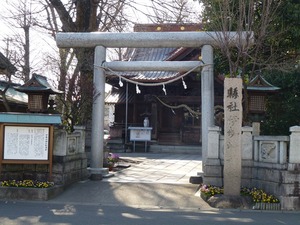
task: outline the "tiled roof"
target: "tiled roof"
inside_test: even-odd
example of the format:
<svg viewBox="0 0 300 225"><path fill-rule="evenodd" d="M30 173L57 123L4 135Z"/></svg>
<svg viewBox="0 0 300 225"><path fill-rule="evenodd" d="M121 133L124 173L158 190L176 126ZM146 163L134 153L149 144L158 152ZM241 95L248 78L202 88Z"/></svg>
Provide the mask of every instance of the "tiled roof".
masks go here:
<svg viewBox="0 0 300 225"><path fill-rule="evenodd" d="M136 49L131 49L127 52L128 56L127 60L130 61L165 61L172 56L172 54L178 49L174 48L134 48ZM177 76L179 74L178 72L162 71L141 71L137 72L127 72L122 75L129 77L130 77L134 80L136 80L144 82L149 82L167 80Z"/></svg>
<svg viewBox="0 0 300 225"><path fill-rule="evenodd" d="M271 84L267 81L259 74L253 78L247 86L247 90L253 91L268 92L275 92L280 90L280 88L275 86Z"/></svg>
<svg viewBox="0 0 300 225"><path fill-rule="evenodd" d="M43 92L51 94L58 94L62 93L62 92L56 89L49 84L46 77L41 75L35 74L33 74L32 78L23 85L15 88L17 90L21 92L27 93L32 92Z"/></svg>
<svg viewBox="0 0 300 225"><path fill-rule="evenodd" d="M11 74L15 73L17 70L15 66L13 65L12 64L0 51L0 74L2 71L6 71Z"/></svg>
<svg viewBox="0 0 300 225"><path fill-rule="evenodd" d="M126 51L124 58L124 61L169 61L180 60L194 49L190 48L131 48ZM160 82L172 79L180 75L180 72L162 71L132 71L127 72L118 72L118 74L136 81L145 82ZM151 32L182 31L180 32L189 31L201 31L201 24L137 24L134 28L134 32ZM113 75L112 73L108 72L108 74Z"/></svg>
<svg viewBox="0 0 300 225"><path fill-rule="evenodd" d="M127 50L125 57L125 61L163 61L169 58L173 53L173 52L177 50L177 48L131 48Z"/></svg>
<svg viewBox="0 0 300 225"><path fill-rule="evenodd" d="M126 93L124 91L113 89L105 98L105 103L108 104L124 103L125 105L126 101ZM134 98L133 94L129 94L128 97L128 103L132 103Z"/></svg>
<svg viewBox="0 0 300 225"><path fill-rule="evenodd" d="M176 50L177 52L177 48L130 48L132 49L128 49L125 55L125 61L166 61L169 57L170 59ZM152 82L166 80L170 79L177 76L179 74L178 72L162 71L128 71L126 72L119 72L118 74L124 76L133 80L144 82Z"/></svg>
<svg viewBox="0 0 300 225"><path fill-rule="evenodd" d="M0 90L4 90L7 86L8 85L10 86L7 90L5 94L7 100L10 102L26 105L27 105L28 101L28 96L27 94L16 91L14 88L20 86L20 85L12 83L9 83L4 81L0 81ZM0 95L0 98L2 101L1 97Z"/></svg>

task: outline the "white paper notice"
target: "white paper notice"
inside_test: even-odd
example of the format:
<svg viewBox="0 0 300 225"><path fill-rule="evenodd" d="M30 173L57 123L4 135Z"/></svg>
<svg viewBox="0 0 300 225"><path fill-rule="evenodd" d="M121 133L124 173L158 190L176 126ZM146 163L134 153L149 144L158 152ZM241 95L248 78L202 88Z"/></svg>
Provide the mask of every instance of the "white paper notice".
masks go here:
<svg viewBox="0 0 300 225"><path fill-rule="evenodd" d="M151 139L151 129L145 129L142 127L139 129L140 128L130 129L130 140L133 141L150 141Z"/></svg>
<svg viewBox="0 0 300 225"><path fill-rule="evenodd" d="M49 133L49 127L34 127L12 126L5 126L4 131L4 158L2 159L9 160L48 160Z"/></svg>

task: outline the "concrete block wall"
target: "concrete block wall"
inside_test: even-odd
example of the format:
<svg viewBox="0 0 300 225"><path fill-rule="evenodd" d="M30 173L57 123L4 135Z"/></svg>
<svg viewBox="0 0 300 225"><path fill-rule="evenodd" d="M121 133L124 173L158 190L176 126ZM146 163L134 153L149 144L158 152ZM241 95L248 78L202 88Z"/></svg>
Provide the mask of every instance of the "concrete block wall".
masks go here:
<svg viewBox="0 0 300 225"><path fill-rule="evenodd" d="M61 185L68 185L77 181L87 179L89 174L87 168L87 158L85 150L85 128L77 126L74 132L69 134L64 130L59 129L54 131L54 144L53 159L52 178L55 183Z"/></svg>
<svg viewBox="0 0 300 225"><path fill-rule="evenodd" d="M224 142L221 138L220 131L221 133L221 128L216 126L209 128L208 139L208 146L207 157L205 161L203 164L204 175L203 180L204 183L216 186L223 186L223 166L222 159L224 159L225 158L221 156L222 152L222 143L225 143Z"/></svg>
<svg viewBox="0 0 300 225"><path fill-rule="evenodd" d="M87 178L88 177L87 164L87 159L86 154L82 153L78 153L80 154L75 154L71 156L54 156L53 161L54 161L53 165L52 178L55 183L55 184L64 185L68 185L76 181L82 180Z"/></svg>
<svg viewBox="0 0 300 225"><path fill-rule="evenodd" d="M1 180L18 180L29 179L34 180L47 181L49 177L49 169L48 165L42 164L4 164L2 165L1 176Z"/></svg>

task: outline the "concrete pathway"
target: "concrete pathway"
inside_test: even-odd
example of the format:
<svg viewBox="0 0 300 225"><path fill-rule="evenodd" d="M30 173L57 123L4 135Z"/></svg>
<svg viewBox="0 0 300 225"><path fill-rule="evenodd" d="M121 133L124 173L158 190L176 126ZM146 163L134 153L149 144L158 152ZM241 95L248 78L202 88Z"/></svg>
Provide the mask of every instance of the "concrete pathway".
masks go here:
<svg viewBox="0 0 300 225"><path fill-rule="evenodd" d="M127 182L140 183L150 183L173 184L189 184L189 180L191 176L196 176L198 172L202 172L202 161L200 155L179 154L143 153L121 153L120 156L123 162L120 163L120 165L125 164L123 163L130 165L130 167L120 171L112 172L115 176L102 180L108 182L122 182L129 183Z"/></svg>
<svg viewBox="0 0 300 225"><path fill-rule="evenodd" d="M59 203L78 204L116 206L125 206L143 208L167 208L180 209L213 210L206 202L202 200L198 191L199 185L189 183L190 176L194 176L202 170L201 163L201 155L149 153L121 153L122 162L130 165L130 167L116 172L111 172L114 176L106 178L101 181L94 181L88 180L79 182L66 189L61 195L48 201L50 203Z"/></svg>

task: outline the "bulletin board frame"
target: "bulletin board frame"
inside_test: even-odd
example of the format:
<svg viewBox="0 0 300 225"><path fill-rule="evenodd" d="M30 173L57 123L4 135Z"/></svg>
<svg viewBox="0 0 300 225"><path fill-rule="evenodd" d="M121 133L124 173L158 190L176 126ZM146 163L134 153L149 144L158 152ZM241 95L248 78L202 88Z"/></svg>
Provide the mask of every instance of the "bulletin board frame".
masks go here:
<svg viewBox="0 0 300 225"><path fill-rule="evenodd" d="M52 165L53 143L53 134L54 130L53 125L45 124L30 124L2 123L0 126L0 173L2 168L2 164L49 164L49 176L52 177ZM25 136L27 136L31 143L27 143L28 141L27 139L24 150L30 155L29 158L23 157L22 158L22 154L18 153L13 157L9 156L8 152L9 148L5 142L9 140L8 135L9 137L11 131L20 127L21 135ZM38 143L39 146L33 146L36 144L34 139L43 138L43 136L34 137L42 134L37 134L36 131L41 131L46 132L44 135L44 140L48 146L42 146L47 153L43 153L43 155L38 157L37 156L27 151L31 151L35 148L39 147L42 143ZM19 132L16 130L14 135L17 137ZM26 135L26 130L31 131ZM17 149L20 150L20 148Z"/></svg>

